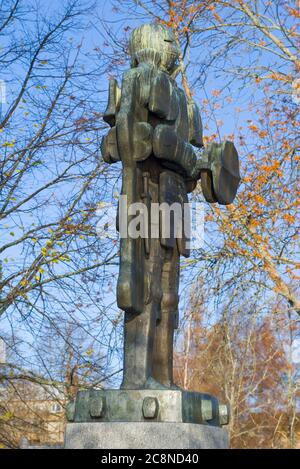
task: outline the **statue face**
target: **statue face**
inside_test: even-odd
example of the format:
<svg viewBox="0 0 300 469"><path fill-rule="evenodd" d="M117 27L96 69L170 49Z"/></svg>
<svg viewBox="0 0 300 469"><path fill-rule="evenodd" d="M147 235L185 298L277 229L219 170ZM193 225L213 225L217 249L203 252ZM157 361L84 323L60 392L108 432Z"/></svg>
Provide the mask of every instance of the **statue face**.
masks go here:
<svg viewBox="0 0 300 469"><path fill-rule="evenodd" d="M157 67L170 73L174 70L179 55L174 35L171 30L168 29L161 25L151 24L146 24L134 30L131 36L129 45L130 49L130 54L132 58L132 65L135 66L139 63L144 62L151 63Z"/></svg>

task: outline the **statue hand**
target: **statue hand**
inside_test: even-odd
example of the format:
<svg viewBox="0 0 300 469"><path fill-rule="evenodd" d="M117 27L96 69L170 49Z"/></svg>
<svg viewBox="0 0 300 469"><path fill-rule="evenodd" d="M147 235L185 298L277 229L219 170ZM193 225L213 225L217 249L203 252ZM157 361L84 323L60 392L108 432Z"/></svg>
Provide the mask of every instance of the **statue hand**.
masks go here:
<svg viewBox="0 0 300 469"><path fill-rule="evenodd" d="M236 195L240 180L239 165L239 160L237 151L233 143L229 141L227 141L220 144L213 143L205 149L204 155L204 159L199 161L199 166L201 166L201 184L203 193L206 200L211 203L217 202L222 205L228 205L232 203Z"/></svg>
<svg viewBox="0 0 300 469"><path fill-rule="evenodd" d="M107 135L102 138L101 147L101 153L103 158L105 162L110 163L114 163L121 160L119 155L116 134L116 127L112 127L108 133Z"/></svg>

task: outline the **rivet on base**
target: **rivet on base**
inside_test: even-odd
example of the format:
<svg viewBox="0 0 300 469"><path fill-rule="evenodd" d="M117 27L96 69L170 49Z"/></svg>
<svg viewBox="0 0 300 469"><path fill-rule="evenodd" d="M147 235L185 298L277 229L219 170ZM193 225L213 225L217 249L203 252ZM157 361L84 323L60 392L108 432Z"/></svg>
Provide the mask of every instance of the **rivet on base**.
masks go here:
<svg viewBox="0 0 300 469"><path fill-rule="evenodd" d="M230 416L229 407L225 404L220 404L219 407L219 417L220 425L228 425Z"/></svg>
<svg viewBox="0 0 300 469"><path fill-rule="evenodd" d="M157 417L159 406L158 400L156 398L150 397L146 397L143 401L142 412L143 410L143 415L145 419L153 419Z"/></svg>
<svg viewBox="0 0 300 469"><path fill-rule="evenodd" d="M202 420L205 421L209 421L213 419L213 408L212 401L208 399L202 399L201 404L201 408Z"/></svg>
<svg viewBox="0 0 300 469"><path fill-rule="evenodd" d="M89 408L90 416L93 418L99 418L103 417L105 410L105 397L95 396L96 397L91 397L89 403Z"/></svg>

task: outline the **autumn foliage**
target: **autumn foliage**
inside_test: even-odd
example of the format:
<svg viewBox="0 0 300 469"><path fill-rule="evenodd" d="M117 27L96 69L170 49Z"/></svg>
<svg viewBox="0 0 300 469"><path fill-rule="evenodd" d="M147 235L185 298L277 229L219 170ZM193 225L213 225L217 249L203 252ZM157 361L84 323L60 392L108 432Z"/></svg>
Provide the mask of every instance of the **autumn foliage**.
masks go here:
<svg viewBox="0 0 300 469"><path fill-rule="evenodd" d="M184 89L188 98L196 101L201 111L205 144L226 139L234 141L240 155L242 180L235 203L226 207L205 204L205 234L203 247L182 262L181 321L176 344L175 374L177 383L188 389L211 392L231 406L230 438L232 447L294 448L299 446L300 301L299 296L299 114L300 96L299 31L300 9L299 0L231 0L110 0L105 10L94 6L94 2L66 1L54 11L30 0L8 0L0 3L0 68L7 90L7 103L0 103L0 255L0 337L6 344L8 355L6 366L0 363L0 389L31 388L27 382L63 389L63 402L71 397L78 387L119 386L122 369L122 313L115 307L115 291L118 263L117 242L95 228L106 214L106 202L116 201L120 187L120 166L108 167L99 157L101 137L107 130L101 118L107 99L108 77L119 78L128 65L128 38L133 27L142 22L158 22L173 30L180 51L178 65L173 76ZM15 422L10 407L0 402L0 444L18 446L18 437L12 432L11 438L6 429ZM200 185L193 196L198 203L203 201ZM20 427L24 433L35 423L31 421Z"/></svg>

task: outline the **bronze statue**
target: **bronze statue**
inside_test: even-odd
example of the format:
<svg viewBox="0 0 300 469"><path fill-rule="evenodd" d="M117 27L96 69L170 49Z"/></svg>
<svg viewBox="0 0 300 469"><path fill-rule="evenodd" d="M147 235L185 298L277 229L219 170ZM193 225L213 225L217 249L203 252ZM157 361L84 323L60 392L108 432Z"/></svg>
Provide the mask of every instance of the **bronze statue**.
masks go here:
<svg viewBox="0 0 300 469"><path fill-rule="evenodd" d="M102 143L102 152L104 160L109 163L122 161L123 173L122 194L127 196L127 207L134 203L143 203L150 209L147 213L151 217L150 204L165 203L171 205L176 202L182 206L188 201L187 194L193 190L200 179L205 199L211 203L230 204L234 199L240 179L238 157L234 145L230 142L210 145L202 154L201 158L197 157L197 148L203 148L202 127L200 113L195 103L187 99L183 90L179 88L172 75L177 66L178 54L175 38L170 30L160 25L146 24L134 30L130 40L131 69L124 73L121 90L115 80L111 80L108 105L103 118L112 127ZM173 336L178 324L178 309L179 267L180 255L190 256L186 246L187 236L183 232L181 237L176 237L174 221L169 236L152 237L149 229L146 237L133 238L129 236L120 240L120 269L117 290L118 307L125 312L123 389L160 389L173 387ZM129 214L127 222L132 218Z"/></svg>
<svg viewBox="0 0 300 469"><path fill-rule="evenodd" d="M177 66L178 54L175 38L169 30L160 25L143 25L133 31L130 41L131 69L124 73L121 90L115 80L110 81L109 102L103 118L112 127L103 139L101 149L104 160L109 163L122 162L123 176L117 227L120 232L120 269L117 288L117 305L125 312L124 339L124 369L121 390L95 388L78 391L76 399L67 405L67 417L69 422L77 423L94 422L145 422L206 424L220 427L229 423L229 407L211 395L183 390L173 385L173 335L178 323L178 307L179 267L180 255L189 256L188 241L189 233L183 230L190 217L185 209L188 193L193 191L199 179L205 199L211 203L229 204L233 201L240 181L238 155L232 142L214 143L203 150L202 125L198 108L177 85L173 73ZM142 216L138 223L145 222L146 230L141 236L123 235L124 224L127 229L136 220L131 208L136 205L141 207ZM169 232L164 230L165 211L169 215L174 204L180 208L179 215L169 217ZM122 204L125 196L126 200L125 218ZM152 209L157 206L161 209L158 214Z"/></svg>

